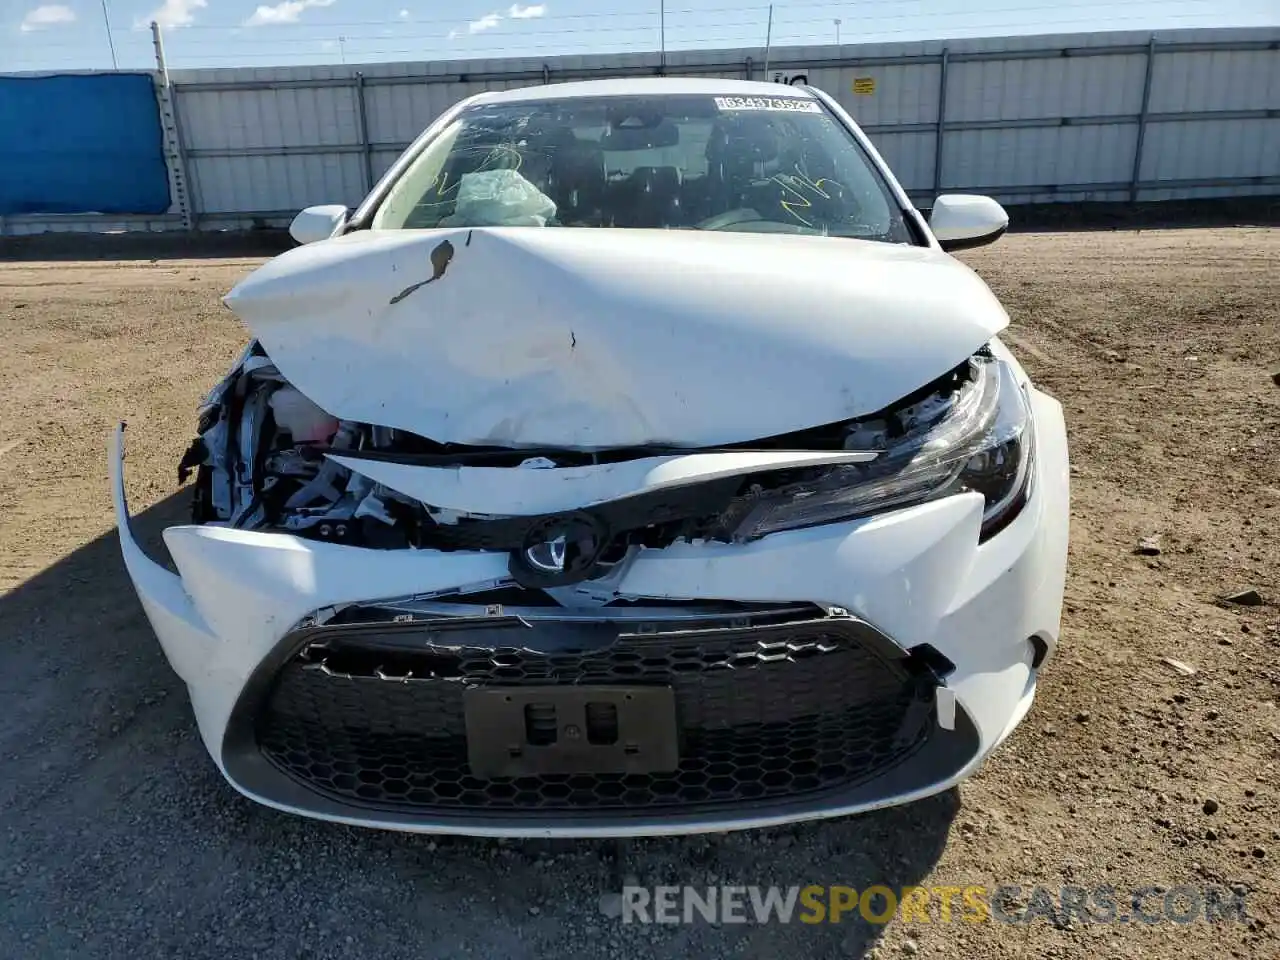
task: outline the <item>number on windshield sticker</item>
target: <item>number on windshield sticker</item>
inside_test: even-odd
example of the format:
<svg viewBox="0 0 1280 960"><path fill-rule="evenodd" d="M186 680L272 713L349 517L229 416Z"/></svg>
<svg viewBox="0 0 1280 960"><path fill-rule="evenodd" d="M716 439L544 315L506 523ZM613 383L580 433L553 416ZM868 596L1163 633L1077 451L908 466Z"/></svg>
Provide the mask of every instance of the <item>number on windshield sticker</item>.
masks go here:
<svg viewBox="0 0 1280 960"><path fill-rule="evenodd" d="M738 110L750 110L790 112L821 113L821 106L815 101L810 99L762 97L714 97L716 108L723 111Z"/></svg>

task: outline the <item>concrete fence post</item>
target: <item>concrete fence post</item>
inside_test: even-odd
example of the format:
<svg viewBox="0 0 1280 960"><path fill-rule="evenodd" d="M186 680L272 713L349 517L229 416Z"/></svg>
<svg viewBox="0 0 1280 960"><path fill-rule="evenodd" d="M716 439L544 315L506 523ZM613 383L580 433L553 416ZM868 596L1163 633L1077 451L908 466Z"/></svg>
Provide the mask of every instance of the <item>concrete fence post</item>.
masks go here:
<svg viewBox="0 0 1280 960"><path fill-rule="evenodd" d="M170 82L164 50L162 32L157 22L150 23L157 68L156 92L164 139L164 147L174 200L184 229L196 230L198 217L190 193L187 160L174 88Z"/></svg>

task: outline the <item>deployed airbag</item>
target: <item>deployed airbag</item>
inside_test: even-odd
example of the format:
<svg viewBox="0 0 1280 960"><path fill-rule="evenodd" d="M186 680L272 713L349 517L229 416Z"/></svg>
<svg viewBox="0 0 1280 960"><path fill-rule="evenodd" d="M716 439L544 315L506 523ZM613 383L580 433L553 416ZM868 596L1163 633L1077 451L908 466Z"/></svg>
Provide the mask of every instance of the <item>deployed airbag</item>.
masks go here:
<svg viewBox="0 0 1280 960"><path fill-rule="evenodd" d="M455 213L443 222L446 227L453 224L501 226L543 226L556 212L556 204L516 170L500 169L464 174L461 178L456 201Z"/></svg>

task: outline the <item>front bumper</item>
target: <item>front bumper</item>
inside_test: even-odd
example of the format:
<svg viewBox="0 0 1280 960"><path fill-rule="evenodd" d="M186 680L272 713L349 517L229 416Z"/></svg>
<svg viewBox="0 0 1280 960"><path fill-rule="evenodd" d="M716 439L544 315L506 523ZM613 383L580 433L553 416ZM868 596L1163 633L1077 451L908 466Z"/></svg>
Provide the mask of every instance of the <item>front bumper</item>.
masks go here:
<svg viewBox="0 0 1280 960"><path fill-rule="evenodd" d="M929 647L955 667L932 690L928 733L868 778L855 777L792 793L767 793L726 803L514 809L500 805L420 810L312 788L268 760L246 715L263 702L261 685L300 648L308 619L329 608L401 597L472 593L494 588L507 579L507 557L501 553L363 550L270 533L201 526L175 526L163 533L179 576L146 557L131 533L122 477L123 433L118 431L109 461L123 555L140 600L173 668L188 685L201 737L224 775L242 794L282 810L352 824L426 832L500 836L596 836L653 835L737 829L854 813L911 801L947 789L976 770L1028 711L1034 695L1036 672L1057 641L1065 570L1068 514L1068 460L1061 408L1054 400L1032 390L1037 452L1031 500L1021 514L1000 534L979 545L982 498L971 493L858 521L778 534L744 545L694 543L641 551L613 586L621 595L693 608L705 601L843 611L866 643L885 643L899 651Z"/></svg>

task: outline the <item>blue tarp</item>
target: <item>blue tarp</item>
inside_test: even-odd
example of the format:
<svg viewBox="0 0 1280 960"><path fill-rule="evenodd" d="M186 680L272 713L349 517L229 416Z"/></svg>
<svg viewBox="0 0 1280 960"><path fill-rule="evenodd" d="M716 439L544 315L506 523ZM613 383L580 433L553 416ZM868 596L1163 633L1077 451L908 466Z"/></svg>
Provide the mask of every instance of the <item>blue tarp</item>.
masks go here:
<svg viewBox="0 0 1280 960"><path fill-rule="evenodd" d="M76 213L159 214L169 210L170 198L160 119L151 77L146 74L98 74L37 77L0 77L0 214Z"/></svg>

